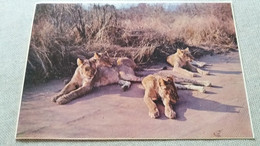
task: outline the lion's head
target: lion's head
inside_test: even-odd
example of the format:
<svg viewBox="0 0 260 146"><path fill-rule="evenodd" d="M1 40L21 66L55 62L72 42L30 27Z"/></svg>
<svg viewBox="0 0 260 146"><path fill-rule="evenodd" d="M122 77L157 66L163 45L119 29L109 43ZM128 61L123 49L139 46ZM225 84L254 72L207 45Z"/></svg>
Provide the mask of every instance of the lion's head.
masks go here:
<svg viewBox="0 0 260 146"><path fill-rule="evenodd" d="M191 62L194 58L191 54L188 47L187 48L183 50L177 49L177 52L179 56L184 60L182 61L186 61Z"/></svg>
<svg viewBox="0 0 260 146"><path fill-rule="evenodd" d="M172 77L168 77L166 78L160 78L159 81L159 95L163 98L169 98L172 103L175 104L179 98L178 93L177 95L177 90L175 86L174 81Z"/></svg>
<svg viewBox="0 0 260 146"><path fill-rule="evenodd" d="M112 67L112 63L113 64L109 56L103 53L94 53L94 56L89 60L96 60L96 66L99 67Z"/></svg>
<svg viewBox="0 0 260 146"><path fill-rule="evenodd" d="M97 71L96 64L95 65L95 60L91 60L85 59L86 60L80 59L78 57L77 62L77 63L79 70L79 71L82 77L86 78L87 79L92 79L95 75Z"/></svg>

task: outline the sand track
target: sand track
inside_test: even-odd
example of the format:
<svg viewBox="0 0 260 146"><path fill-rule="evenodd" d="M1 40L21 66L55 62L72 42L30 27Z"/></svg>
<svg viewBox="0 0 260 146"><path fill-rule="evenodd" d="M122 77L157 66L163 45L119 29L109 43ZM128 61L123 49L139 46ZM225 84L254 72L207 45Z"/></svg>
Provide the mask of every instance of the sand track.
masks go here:
<svg viewBox="0 0 260 146"><path fill-rule="evenodd" d="M179 90L180 101L174 107L177 114L177 119L172 120L165 117L163 113L164 108L161 102L157 102L161 115L159 119L151 119L148 115L148 110L143 100L144 91L141 83L134 83L129 91L123 92L118 85L111 85L95 89L89 94L81 98L77 99L66 105L58 105L52 102L50 98L54 93L63 88L63 82L60 80L54 80L47 83L24 90L21 106L17 136L18 139L30 138L43 139L61 139L65 138L80 139L108 139L135 138L139 139L156 138L187 139L204 138L231 138L252 137L252 134L244 86L238 52L234 52L226 55L205 56L199 60L204 61L213 65L207 68L213 75L194 78L201 80L208 80L212 82L213 87L206 87L208 92L205 94L194 91L189 91Z"/></svg>

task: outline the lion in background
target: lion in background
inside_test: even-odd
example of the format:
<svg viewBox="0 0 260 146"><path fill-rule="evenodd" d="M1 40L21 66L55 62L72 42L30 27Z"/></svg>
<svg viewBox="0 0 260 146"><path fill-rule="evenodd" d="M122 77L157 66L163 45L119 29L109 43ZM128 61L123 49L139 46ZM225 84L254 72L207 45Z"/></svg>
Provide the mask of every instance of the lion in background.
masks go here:
<svg viewBox="0 0 260 146"><path fill-rule="evenodd" d="M197 72L202 75L208 75L210 74L209 71L205 71L192 65L191 62L192 62L194 58L191 54L189 50L189 48L187 48L183 50L177 49L177 51L176 53L171 55L167 57L167 61L169 64L173 66L173 71L175 71L179 73L187 76L194 77L196 76L196 74L192 72Z"/></svg>

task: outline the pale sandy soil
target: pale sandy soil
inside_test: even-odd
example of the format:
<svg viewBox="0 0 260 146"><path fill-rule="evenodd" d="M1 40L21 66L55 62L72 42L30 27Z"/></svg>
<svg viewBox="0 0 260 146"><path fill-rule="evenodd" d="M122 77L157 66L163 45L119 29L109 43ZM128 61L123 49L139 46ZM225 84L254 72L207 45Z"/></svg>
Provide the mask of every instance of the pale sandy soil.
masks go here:
<svg viewBox="0 0 260 146"><path fill-rule="evenodd" d="M118 85L112 85L95 89L89 94L81 98L77 99L66 105L58 105L52 102L50 98L53 94L63 88L64 84L61 80L55 80L32 88L26 89L23 94L17 133L17 139L24 139L28 138L45 139L108 139L135 138L133 139L162 138L178 139L217 138L251 138L252 134L246 96L243 81L240 62L237 51L226 55L205 56L199 60L204 61L213 65L205 68L213 74L209 76L196 77L194 79L211 81L214 87L206 87L207 93L200 93L196 91L179 90L180 101L174 107L177 114L177 119L167 119L163 113L164 108L161 102L157 102L162 117L157 119L153 119L148 116L148 110L143 100L144 91L141 83L134 83L128 91L123 92Z"/></svg>

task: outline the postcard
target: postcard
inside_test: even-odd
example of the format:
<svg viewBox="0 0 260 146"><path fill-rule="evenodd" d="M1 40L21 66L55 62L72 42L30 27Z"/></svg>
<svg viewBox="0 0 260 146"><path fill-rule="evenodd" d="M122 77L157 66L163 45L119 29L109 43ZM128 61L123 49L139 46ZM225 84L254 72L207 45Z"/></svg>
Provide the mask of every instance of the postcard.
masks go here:
<svg viewBox="0 0 260 146"><path fill-rule="evenodd" d="M195 3L153 2L140 3L136 2L68 3L40 3L36 5L31 34L21 102L17 128L16 138L20 140L37 139L60 140L114 140L125 139L129 140L144 139L252 139L253 135L250 114L239 51L231 3Z"/></svg>

